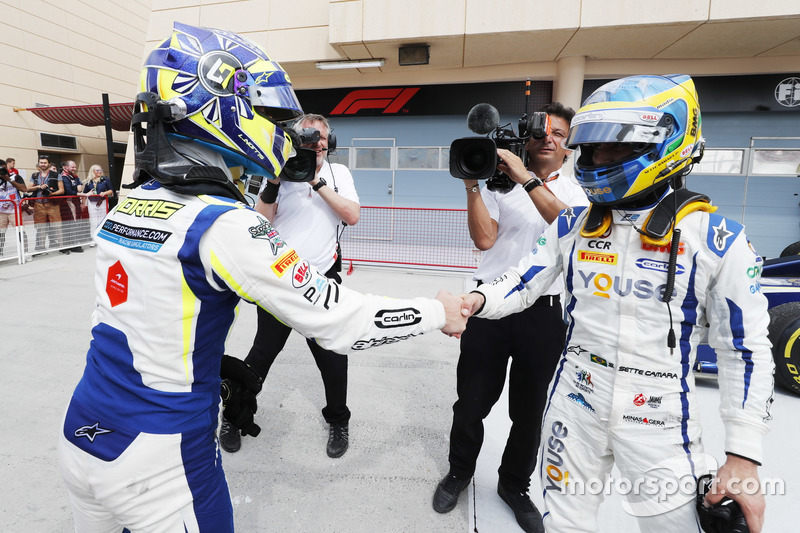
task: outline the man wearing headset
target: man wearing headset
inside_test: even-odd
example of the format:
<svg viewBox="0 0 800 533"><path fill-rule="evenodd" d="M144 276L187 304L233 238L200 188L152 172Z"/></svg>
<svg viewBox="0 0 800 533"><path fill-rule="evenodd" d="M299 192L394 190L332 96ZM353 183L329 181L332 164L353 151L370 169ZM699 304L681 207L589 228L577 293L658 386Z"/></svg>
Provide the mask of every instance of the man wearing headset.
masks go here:
<svg viewBox="0 0 800 533"><path fill-rule="evenodd" d="M341 283L339 272L341 268L339 237L344 226L357 224L360 214L360 206L352 175L345 165L327 162L327 154L336 149L328 119L319 114L305 114L295 122L295 130L305 142L302 146L316 152L316 166L314 179L309 182L292 182L264 178L256 207L312 267L329 278ZM346 354L337 354L320 346L312 339L306 340L319 368L325 389L326 405L321 411L330 428L326 451L329 457L338 458L346 452L349 442L349 421L351 413L346 404L348 359ZM245 361L264 381L277 356L284 347L292 328L281 322L264 309L258 307L258 327L252 347ZM222 448L231 453L238 451L241 445L240 431L224 420L219 433Z"/></svg>
<svg viewBox="0 0 800 533"><path fill-rule="evenodd" d="M643 532L700 531L709 507L727 496L738 503L752 533L761 532L765 507L757 470L763 458L762 441L767 431L773 387L773 364L767 332L769 320L766 300L757 284L762 260L751 247L741 225L716 214L707 197L683 188L683 177L702 156L701 116L696 91L689 75L631 77L604 84L589 97L573 119L565 146L576 151L575 175L590 200L590 208L566 208L544 234L537 249L489 285L482 285L465 297L465 306L478 317L498 318L529 306L559 277L566 279L567 342L548 393L539 462L545 508L544 525L548 533L598 531L597 515L604 493L591 488L604 485L615 463L631 490L626 495L625 508L637 517ZM708 324L708 342L716 351L720 370L721 414L725 429L726 461L717 472L713 489L696 508L694 488L699 478L713 468L704 455L692 371L696 350Z"/></svg>

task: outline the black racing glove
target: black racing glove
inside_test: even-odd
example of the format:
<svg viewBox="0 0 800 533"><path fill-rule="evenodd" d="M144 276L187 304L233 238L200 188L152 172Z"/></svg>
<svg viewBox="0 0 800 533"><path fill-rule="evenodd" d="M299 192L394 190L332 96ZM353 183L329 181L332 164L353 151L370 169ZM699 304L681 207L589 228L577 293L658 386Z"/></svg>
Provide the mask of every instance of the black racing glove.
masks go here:
<svg viewBox="0 0 800 533"><path fill-rule="evenodd" d="M705 506L705 495L711 489L712 477L709 473L698 479L698 487L696 499L696 506L700 523L704 532L709 533L750 533L749 529L739 504L726 496L719 502L711 506Z"/></svg>
<svg viewBox="0 0 800 533"><path fill-rule="evenodd" d="M254 421L253 415L257 412L257 406L256 395L261 391L263 379L251 368L244 361L224 354L221 365L220 376L223 380L221 384L221 396L223 403L223 415L228 422L241 430L242 435L258 436L261 429Z"/></svg>

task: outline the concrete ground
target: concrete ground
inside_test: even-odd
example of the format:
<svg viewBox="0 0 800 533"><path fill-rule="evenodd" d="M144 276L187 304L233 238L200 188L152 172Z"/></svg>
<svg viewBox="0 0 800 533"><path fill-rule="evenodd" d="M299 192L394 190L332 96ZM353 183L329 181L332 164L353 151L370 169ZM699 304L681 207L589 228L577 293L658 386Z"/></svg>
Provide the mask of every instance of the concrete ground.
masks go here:
<svg viewBox="0 0 800 533"><path fill-rule="evenodd" d="M436 332L396 344L379 347L350 356L348 403L353 413L350 428L350 450L340 459L329 459L325 453L327 427L320 413L325 400L319 373L302 337L293 333L265 383L256 417L263 430L258 438L245 437L241 452L223 456L233 502L237 530L248 533L287 532L472 532L487 533L520 531L510 511L496 494L497 469L509 426L504 396L487 420L486 439L473 483L454 511L442 516L430 508L435 486L448 469L447 455L459 342ZM62 533L73 530L67 497L56 466L56 440L63 411L83 368L93 304L94 248L87 248L84 254L46 254L25 265L0 262L0 289L2 308L0 367L4 379L0 392L0 474L5 483L0 511L0 532ZM773 409L774 421L766 446L767 459L761 475L784 483L783 495L769 496L765 533L797 531L793 508L799 500L800 463L796 459L800 398L778 391ZM466 276L358 267L343 283L359 291L396 296L434 296L441 287L458 294L472 287ZM718 388L713 382L699 385L707 451L719 459L723 457L721 424L718 413ZM250 346L257 321L254 307L244 304L229 342L227 352L243 358ZM635 519L622 511L619 495L611 493L601 511L601 532L636 531ZM541 492L536 479L530 493L541 509Z"/></svg>

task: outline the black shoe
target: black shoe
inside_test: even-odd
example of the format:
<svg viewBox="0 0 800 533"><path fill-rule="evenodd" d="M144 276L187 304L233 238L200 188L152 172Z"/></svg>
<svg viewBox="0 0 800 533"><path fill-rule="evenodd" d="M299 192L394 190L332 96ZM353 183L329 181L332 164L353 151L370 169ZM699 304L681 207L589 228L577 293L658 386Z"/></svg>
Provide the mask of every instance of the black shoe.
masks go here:
<svg viewBox="0 0 800 533"><path fill-rule="evenodd" d="M223 450L229 453L235 453L241 448L241 437L239 429L233 426L223 418L222 420L219 437L220 444Z"/></svg>
<svg viewBox="0 0 800 533"><path fill-rule="evenodd" d="M520 527L527 533L546 533L542 521L542 516L536 507L530 499L527 489L523 491L513 491L507 488L500 482L498 482L497 491L502 500L511 508Z"/></svg>
<svg viewBox="0 0 800 533"><path fill-rule="evenodd" d="M438 485L433 498L433 508L436 512L445 513L452 511L457 504L460 493L466 488L472 477L460 477L449 472Z"/></svg>
<svg viewBox="0 0 800 533"><path fill-rule="evenodd" d="M61 249L60 248L59 253L66 255L68 255L70 254L70 250L66 249Z"/></svg>
<svg viewBox="0 0 800 533"><path fill-rule="evenodd" d="M82 247L78 246L79 247L70 248L69 250L72 252L79 253L83 253L84 251Z"/></svg>
<svg viewBox="0 0 800 533"><path fill-rule="evenodd" d="M349 425L347 421L340 423L331 423L329 427L329 436L327 444L327 455L332 458L337 458L342 456L347 451L349 444Z"/></svg>

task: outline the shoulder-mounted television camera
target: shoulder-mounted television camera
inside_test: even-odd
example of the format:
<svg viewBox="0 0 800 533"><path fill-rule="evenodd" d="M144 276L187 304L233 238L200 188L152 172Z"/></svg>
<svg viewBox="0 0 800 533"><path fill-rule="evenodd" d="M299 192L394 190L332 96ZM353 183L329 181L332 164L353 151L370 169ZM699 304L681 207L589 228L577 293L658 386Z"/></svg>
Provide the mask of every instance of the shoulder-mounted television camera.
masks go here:
<svg viewBox="0 0 800 533"><path fill-rule="evenodd" d="M499 126L500 118L498 110L489 104L481 103L471 109L467 117L467 125L471 131L486 136L480 137L468 137L457 139L451 143L449 165L451 176L461 179L487 179L487 188L506 193L516 185L508 176L497 169L500 160L497 155L497 148L507 149L519 157L526 166L528 161L527 144L530 138L540 139L550 134L550 117L545 112L536 112L529 116L525 113L520 119L518 125L519 135L516 134L510 124Z"/></svg>

